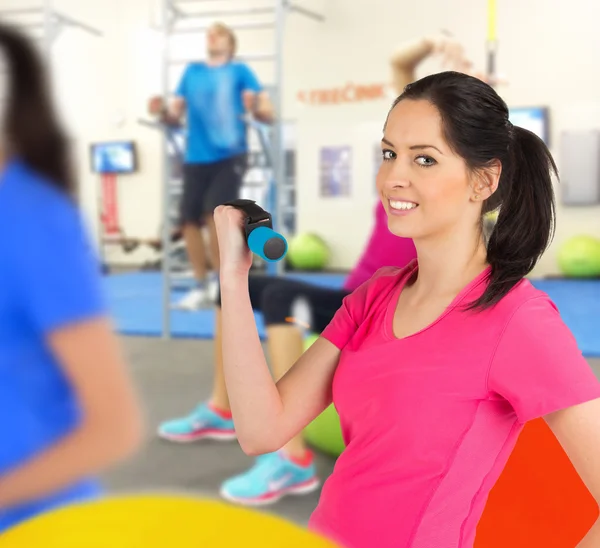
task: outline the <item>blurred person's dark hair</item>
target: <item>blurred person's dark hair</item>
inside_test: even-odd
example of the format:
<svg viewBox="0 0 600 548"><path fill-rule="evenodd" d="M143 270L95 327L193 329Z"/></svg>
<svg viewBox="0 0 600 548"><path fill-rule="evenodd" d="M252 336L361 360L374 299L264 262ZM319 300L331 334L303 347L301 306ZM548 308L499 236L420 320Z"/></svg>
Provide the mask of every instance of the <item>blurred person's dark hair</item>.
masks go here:
<svg viewBox="0 0 600 548"><path fill-rule="evenodd" d="M69 141L58 117L53 101L43 56L37 51L35 43L15 29L4 24L0 24L0 54L3 58L6 71L2 77L7 79L5 83L6 96L2 106L2 137L3 156L15 156L29 167L48 179L50 183L69 194L74 191L74 183L70 160Z"/></svg>

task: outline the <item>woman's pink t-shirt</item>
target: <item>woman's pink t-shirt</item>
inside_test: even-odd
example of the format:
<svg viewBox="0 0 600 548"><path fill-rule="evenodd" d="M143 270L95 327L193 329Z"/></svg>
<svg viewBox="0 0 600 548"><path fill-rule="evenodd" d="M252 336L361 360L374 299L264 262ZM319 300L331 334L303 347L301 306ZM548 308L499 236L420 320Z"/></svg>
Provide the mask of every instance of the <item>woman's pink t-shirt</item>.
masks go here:
<svg viewBox="0 0 600 548"><path fill-rule="evenodd" d="M404 267L417 257L416 250L412 239L395 236L389 231L387 214L381 202L378 202L375 208L375 222L368 242L358 262L346 279L343 286L348 291L353 291L370 278L382 267L389 266Z"/></svg>
<svg viewBox="0 0 600 548"><path fill-rule="evenodd" d="M346 449L337 460L334 471L324 485L320 501L310 520L310 527L348 548L472 548L477 526L489 493L503 469L525 422L552 412L600 397L600 385L549 297L524 279L495 306L485 311L468 312L462 307L483 293L489 269L472 281L435 322L414 335L399 339L394 337L392 323L400 291L417 268L416 260L404 269L383 268L347 298L322 336L342 350L333 385L333 399L340 416Z"/></svg>

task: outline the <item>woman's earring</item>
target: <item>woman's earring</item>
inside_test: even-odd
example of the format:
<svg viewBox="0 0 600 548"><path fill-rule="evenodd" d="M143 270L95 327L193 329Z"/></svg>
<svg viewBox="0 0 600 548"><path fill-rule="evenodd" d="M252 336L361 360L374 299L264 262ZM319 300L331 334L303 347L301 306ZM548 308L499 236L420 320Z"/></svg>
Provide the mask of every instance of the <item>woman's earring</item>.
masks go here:
<svg viewBox="0 0 600 548"><path fill-rule="evenodd" d="M480 198L479 194L475 194L477 195L474 195L474 199L479 200L479 196Z"/></svg>

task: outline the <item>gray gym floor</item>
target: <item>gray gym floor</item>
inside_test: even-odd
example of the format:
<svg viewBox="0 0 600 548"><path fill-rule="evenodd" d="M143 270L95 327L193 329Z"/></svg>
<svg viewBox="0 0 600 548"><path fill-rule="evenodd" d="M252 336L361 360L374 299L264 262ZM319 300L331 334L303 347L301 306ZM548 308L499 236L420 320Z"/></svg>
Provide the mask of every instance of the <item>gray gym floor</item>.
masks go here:
<svg viewBox="0 0 600 548"><path fill-rule="evenodd" d="M164 341L160 339L123 338L123 342L145 405L148 425L148 436L144 447L136 458L108 474L105 479L107 487L114 492L125 493L146 491L189 492L211 497L218 497L218 487L223 480L247 469L254 460L243 453L235 442L222 442L210 441L191 444L177 445L158 439L155 435L156 427L162 420L187 412L210 393L213 361L212 341L186 340ZM262 509L304 526L318 501L319 492L300 497L289 497ZM317 466L321 477L326 478L333 468L333 460L318 454ZM600 378L600 359L589 360L596 374Z"/></svg>
<svg viewBox="0 0 600 548"><path fill-rule="evenodd" d="M254 459L245 455L236 442L203 441L190 444L175 444L159 439L155 434L157 426L162 420L185 414L210 394L212 383L213 352L212 341L188 340L181 339L168 341L154 338L122 338L146 411L148 435L144 448L134 460L107 474L105 481L106 486L114 492L124 493L147 491L188 492L216 498L222 481L247 469L253 464ZM275 504L260 509L278 515L305 526L319 499L319 491L299 497L287 497ZM317 455L317 466L320 477L325 478L332 472L334 461L322 455Z"/></svg>

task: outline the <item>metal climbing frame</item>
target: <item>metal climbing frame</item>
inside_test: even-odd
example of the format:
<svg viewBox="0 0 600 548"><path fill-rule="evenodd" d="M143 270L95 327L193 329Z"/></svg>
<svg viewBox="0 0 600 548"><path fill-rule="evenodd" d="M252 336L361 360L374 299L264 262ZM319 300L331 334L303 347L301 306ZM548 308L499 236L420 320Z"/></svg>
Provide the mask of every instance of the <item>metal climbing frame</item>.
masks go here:
<svg viewBox="0 0 600 548"><path fill-rule="evenodd" d="M162 0L161 27L163 35L162 72L163 96L167 97L171 93L175 83L169 81L169 70L172 66L185 64L199 60L176 58L171 57L170 39L175 35L206 32L212 22L216 20L223 22L235 31L244 30L273 29L273 52L238 55L238 59L249 63L260 62L272 62L274 70L274 81L265 87L270 91L272 100L278 119L270 129L270 158L272 174L267 192L267 208L273 213L274 230L280 230L281 209L277 189L278 183L284 181L286 176L285 156L283 144L282 125L279 119L283 109L282 92L282 60L285 20L287 13L297 13L316 21L324 21L323 16L288 0L239 0L235 3L241 7L232 7L230 0ZM165 253L162 265L163 273L163 313L162 334L167 340L171 335L171 277L172 269L169 259L171 255L169 251L171 230L169 220L170 200L172 196L168 141L166 135L163 138L163 211L162 236ZM281 273L283 266L280 262L274 264L275 273ZM228 9L218 9L210 8L216 4L226 4ZM269 21L261 20L261 16L269 15ZM184 20L195 24L179 25ZM239 17L250 18L240 22ZM259 132L259 138L265 137Z"/></svg>
<svg viewBox="0 0 600 548"><path fill-rule="evenodd" d="M39 5L20 8L16 7L0 8L0 22L13 26L26 34L40 44L45 55L49 57L52 45L65 28L69 27L82 29L88 33L97 36L103 35L100 30L53 8L51 0L43 0Z"/></svg>

